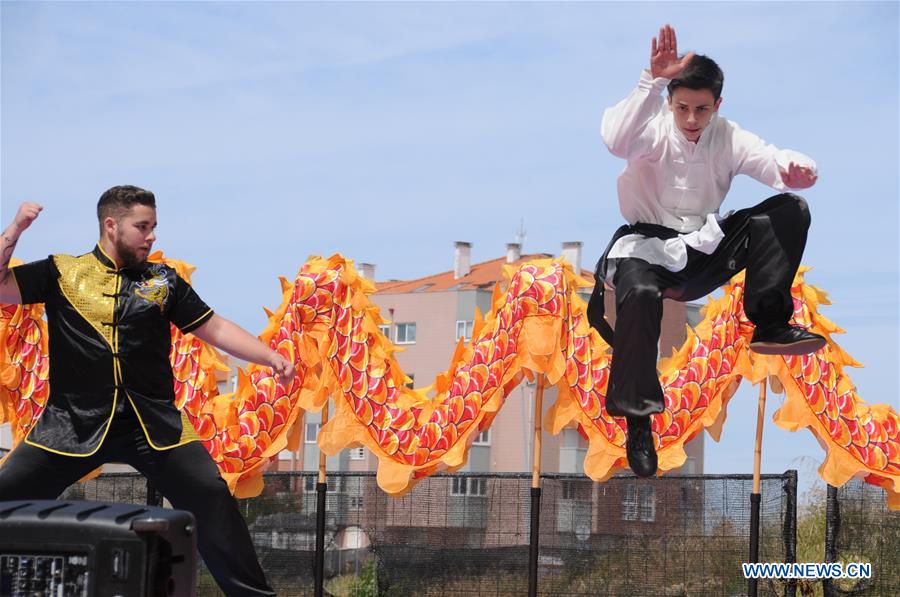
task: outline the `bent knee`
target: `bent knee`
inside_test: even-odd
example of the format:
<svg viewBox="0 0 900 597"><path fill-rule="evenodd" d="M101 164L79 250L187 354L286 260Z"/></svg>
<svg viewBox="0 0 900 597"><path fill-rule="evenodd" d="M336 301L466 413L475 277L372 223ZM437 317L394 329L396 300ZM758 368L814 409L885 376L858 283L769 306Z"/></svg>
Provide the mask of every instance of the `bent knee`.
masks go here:
<svg viewBox="0 0 900 597"><path fill-rule="evenodd" d="M786 192L772 197L759 206L761 209L752 217L753 221L764 223L763 225L788 226L792 229L801 228L805 230L809 228L811 221L811 217L808 202L801 196L790 192Z"/></svg>
<svg viewBox="0 0 900 597"><path fill-rule="evenodd" d="M785 198L786 203L794 208L799 215L798 216L799 222L807 227L811 224L811 216L808 203L802 196L789 192L782 194Z"/></svg>

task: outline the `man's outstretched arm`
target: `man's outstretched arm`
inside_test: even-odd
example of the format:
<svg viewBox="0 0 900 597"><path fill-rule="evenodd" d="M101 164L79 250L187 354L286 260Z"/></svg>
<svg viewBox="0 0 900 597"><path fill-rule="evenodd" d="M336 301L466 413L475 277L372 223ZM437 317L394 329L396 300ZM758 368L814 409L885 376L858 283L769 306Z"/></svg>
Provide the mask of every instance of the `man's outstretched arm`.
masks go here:
<svg viewBox="0 0 900 597"><path fill-rule="evenodd" d="M271 349L238 325L218 315L214 314L209 320L192 332L195 336L235 357L264 366L273 368L277 378L286 384L291 381L295 373L293 364L284 357Z"/></svg>
<svg viewBox="0 0 900 597"><path fill-rule="evenodd" d="M732 131L732 148L735 160L734 171L738 173L748 175L760 182L780 191L806 189L816 184L819 175L815 161L805 154L790 149L780 149L764 141L754 134L744 130L733 123L728 123Z"/></svg>
<svg viewBox="0 0 900 597"><path fill-rule="evenodd" d="M10 270L9 265L15 247L21 235L38 216L43 207L39 204L26 202L21 205L13 221L0 235L0 303L13 304L21 304L21 297L19 289Z"/></svg>

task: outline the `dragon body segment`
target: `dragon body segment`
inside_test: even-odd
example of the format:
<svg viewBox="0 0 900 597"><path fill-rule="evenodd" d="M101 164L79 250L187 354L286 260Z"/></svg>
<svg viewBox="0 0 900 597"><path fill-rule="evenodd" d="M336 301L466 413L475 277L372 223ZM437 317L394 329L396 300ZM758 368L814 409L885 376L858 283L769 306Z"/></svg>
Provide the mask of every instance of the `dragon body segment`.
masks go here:
<svg viewBox="0 0 900 597"><path fill-rule="evenodd" d="M477 317L470 344L459 343L448 367L428 389L411 389L393 354L396 349L378 328L384 321L368 297L376 287L358 275L351 262L337 255L327 259L311 257L292 283L282 279L282 301L260 338L296 364L297 376L286 386L267 368L252 365L239 373L235 394L217 395L214 370L225 368L218 354L198 339L174 329L171 357L177 401L237 496L254 496L262 490L262 470L282 449L298 449L303 411L320 411L331 396L335 412L321 430L318 443L330 455L346 447L365 446L379 458L378 483L388 494L403 495L422 477L463 466L474 437L489 427L511 390L525 378L540 374L559 391L543 425L551 434L575 424L589 443L584 472L599 482L625 466L625 420L605 413L605 396L611 358L608 345L589 327L579 289L589 285L563 262L547 259L507 268L505 288L495 287L490 313ZM866 405L859 397L844 367L859 365L830 338L841 330L816 310L828 301L823 292L804 283L802 269L792 288L795 322L829 338L826 347L810 356L759 356L747 349L753 328L742 309L743 278L739 275L725 287L723 297L709 300L703 319L678 352L659 363L667 410L651 418L662 472L680 467L685 460L684 444L705 429L718 440L729 401L744 377L756 384L765 380L787 392L785 402L775 415L775 423L791 431L809 427L828 453L819 473L830 484L841 485L856 475L886 489L891 508L900 508L900 417L886 405ZM0 422L11 422L18 442L41 413L49 390L49 363L41 305L1 306L0 315ZM186 280L194 268L156 254L150 259L173 265Z"/></svg>

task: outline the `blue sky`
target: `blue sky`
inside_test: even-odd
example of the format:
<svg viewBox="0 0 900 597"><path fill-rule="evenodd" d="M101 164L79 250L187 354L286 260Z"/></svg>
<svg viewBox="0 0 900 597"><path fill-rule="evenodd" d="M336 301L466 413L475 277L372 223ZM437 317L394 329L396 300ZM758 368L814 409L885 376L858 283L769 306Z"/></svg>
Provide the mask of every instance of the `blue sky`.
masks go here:
<svg viewBox="0 0 900 597"><path fill-rule="evenodd" d="M413 278L452 268L453 241L471 241L475 262L499 257L524 218L527 251L558 253L561 241L584 241L584 266L591 267L620 221L614 179L625 164L608 153L598 134L602 110L628 94L648 60L650 39L666 21L677 27L679 48L709 54L727 74L721 113L776 145L808 153L819 162L820 182L806 193L814 216L804 263L816 266L807 279L828 291L835 304L823 312L848 331L838 341L867 367L851 372L865 400L898 405L898 116L898 3L760 3L30 3L2 2L2 56L0 60L0 194L4 227L22 200L41 201L46 211L21 240L15 256L30 261L54 252L82 253L97 238L94 207L101 192L113 184L137 184L157 193L160 249L198 266L194 286L217 311L256 333L264 326L263 306L273 307L279 298L277 276L292 277L308 255L337 253L377 265L377 279ZM751 471L756 392L748 387L735 398L721 444L707 443L706 472ZM776 472L821 461L822 452L808 433L790 434L767 427L763 470ZM724 208L744 208L772 194L755 180L737 179ZM781 400L771 397L769 415Z"/></svg>

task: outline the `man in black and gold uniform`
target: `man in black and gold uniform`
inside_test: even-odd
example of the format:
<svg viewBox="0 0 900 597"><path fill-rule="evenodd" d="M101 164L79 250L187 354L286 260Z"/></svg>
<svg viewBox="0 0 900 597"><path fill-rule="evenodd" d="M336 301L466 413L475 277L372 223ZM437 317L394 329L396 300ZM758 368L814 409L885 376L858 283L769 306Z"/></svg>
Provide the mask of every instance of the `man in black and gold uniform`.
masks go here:
<svg viewBox="0 0 900 597"><path fill-rule="evenodd" d="M285 383L293 377L293 364L233 323L215 314L171 267L146 261L155 240L156 214L154 194L136 187L119 185L103 193L98 204L101 238L94 250L78 257L60 255L12 268L7 267L17 240L42 210L38 204L24 203L12 223L0 236L0 303L45 303L49 330L50 362L50 394L42 416L0 467L0 500L53 499L75 481L107 461L125 462L144 474L176 508L192 511L197 521L199 552L226 595L274 595L258 562L244 519L210 455L203 447L189 421L175 408L174 381L169 358L171 324L237 357L271 367Z"/></svg>

